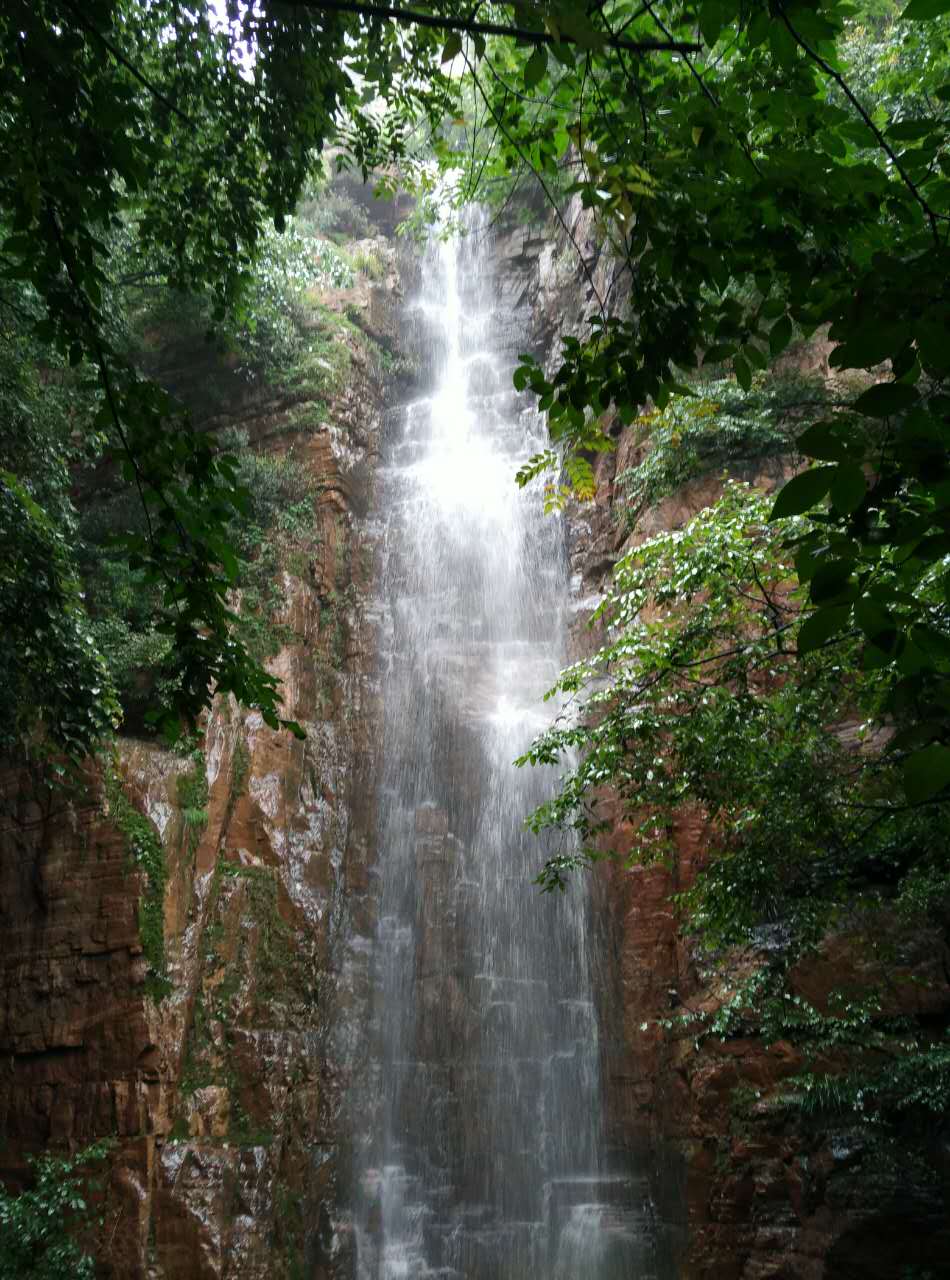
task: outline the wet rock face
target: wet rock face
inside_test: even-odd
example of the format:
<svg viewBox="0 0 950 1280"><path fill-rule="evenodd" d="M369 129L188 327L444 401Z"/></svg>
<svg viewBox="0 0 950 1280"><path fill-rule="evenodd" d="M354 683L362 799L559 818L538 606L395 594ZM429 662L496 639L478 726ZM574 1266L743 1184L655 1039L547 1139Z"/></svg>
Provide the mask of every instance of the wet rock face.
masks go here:
<svg viewBox="0 0 950 1280"><path fill-rule="evenodd" d="M4 944L0 958L0 1050L0 1125L5 1138L1 1167L5 1177L19 1174L24 1156L66 1141L80 1147L105 1134L116 1134L125 1158L115 1168L113 1202L126 1227L113 1249L117 1256L144 1244L140 1214L141 1175L154 1158L154 1131L167 1123L167 1095L156 1066L159 1034L154 1012L142 998L146 970L136 917L141 878L132 873L122 836L101 816L93 782L74 793L51 791L35 773L10 769L0 779L3 815L0 830L0 923Z"/></svg>
<svg viewBox="0 0 950 1280"><path fill-rule="evenodd" d="M315 493L313 557L281 571L276 622L287 640L268 665L283 681L286 715L305 726L306 742L272 732L229 700L215 701L198 753L175 755L154 742L127 740L120 745L118 771L129 812L146 816L162 846L167 876L163 897L166 994L161 999L139 921L147 886L96 769L72 795L50 790L40 775L12 769L0 776L0 920L5 944L0 958L0 1121L5 1139L0 1171L14 1181L23 1177L25 1156L50 1146L78 1148L104 1135L114 1135L98 1257L110 1280L274 1280L306 1276L329 1280L352 1272L351 1237L338 1219L339 1184L348 1159L343 1099L363 1052L368 943L375 929L374 850L377 700L374 626L367 609L376 553L371 524L379 434L390 378L375 352L398 331L391 314L400 297L395 255L382 238L375 242L385 274L327 302L354 315L378 346L362 343L341 326L349 374L319 405L276 393L234 403L235 421L267 451L288 452L311 474ZM176 365L183 386L192 373Z"/></svg>
<svg viewBox="0 0 950 1280"><path fill-rule="evenodd" d="M334 425L298 443L294 456L318 479L318 554L302 575L284 574L282 622L294 636L271 663L283 682L286 713L308 732L305 743L266 730L258 715L242 713L231 703L217 704L205 730L206 826L180 835L185 847L174 867L165 904L173 994L162 1006L164 1043L175 1092L152 1172L150 1223L154 1274L158 1277L258 1277L345 1274L349 1241L334 1228L343 1132L339 1116L349 1076L358 1065L358 1028L368 980L358 940L372 931L374 915L371 892L375 700L372 667L375 645L365 603L372 573L373 545L351 498L352 476L361 467L371 483L378 432L381 385L355 364L354 376L334 406ZM128 776L150 813L161 813L170 802L168 782L153 748L136 745L127 752Z"/></svg>

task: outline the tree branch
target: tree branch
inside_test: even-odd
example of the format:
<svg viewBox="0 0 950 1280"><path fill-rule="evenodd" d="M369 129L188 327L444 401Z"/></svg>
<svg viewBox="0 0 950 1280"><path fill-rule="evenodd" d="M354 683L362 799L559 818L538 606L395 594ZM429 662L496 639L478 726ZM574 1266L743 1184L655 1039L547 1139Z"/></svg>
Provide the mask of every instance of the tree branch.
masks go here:
<svg viewBox="0 0 950 1280"><path fill-rule="evenodd" d="M840 72L833 67L815 50L810 47L793 26L782 7L779 11L781 20L798 46L822 71L836 82L888 158L927 218L938 247L940 243L937 220L948 221L948 215L938 215L929 205L917 186L909 176L895 152L859 101Z"/></svg>
<svg viewBox="0 0 950 1280"><path fill-rule="evenodd" d="M562 229L571 242L592 292L597 301L601 316L605 315L604 303L598 291L585 258L553 195L541 175L530 162L517 142L506 128L503 119L495 110L467 54L463 51L462 55L473 79L474 84L502 134L526 164L537 180Z"/></svg>
<svg viewBox="0 0 950 1280"><path fill-rule="evenodd" d="M291 4L333 12L349 13L370 18L388 18L404 25L416 25L444 31L454 31L462 34L509 37L535 45L576 44L577 40L565 34L557 38L547 32L469 19L437 15L379 4L357 3L352 0L287 0ZM606 41L608 46L640 54L655 52L689 53L700 52L702 47L698 43L670 40L631 41L608 37Z"/></svg>
<svg viewBox="0 0 950 1280"><path fill-rule="evenodd" d="M105 48L139 83L171 112L190 125L194 125L195 121L191 117L172 102L144 76L134 64L129 60L96 28L86 20L80 9L69 1L65 0L65 4L80 26L89 34L99 41Z"/></svg>

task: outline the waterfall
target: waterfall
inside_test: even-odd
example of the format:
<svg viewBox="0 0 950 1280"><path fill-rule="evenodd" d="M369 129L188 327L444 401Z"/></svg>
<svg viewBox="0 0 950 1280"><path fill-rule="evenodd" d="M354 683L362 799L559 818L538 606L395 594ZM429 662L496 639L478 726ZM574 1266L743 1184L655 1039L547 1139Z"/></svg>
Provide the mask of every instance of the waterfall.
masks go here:
<svg viewBox="0 0 950 1280"><path fill-rule="evenodd" d="M562 665L567 594L560 523L542 512L540 494L518 490L513 478L520 463L546 445L542 422L510 383L520 341L516 314L495 305L494 261L484 233L431 245L423 262L423 285L406 321L418 326L430 393L395 411L381 475L384 536L382 678L385 703L379 829L380 912L375 957L374 1062L361 1110L355 1181L359 1280L438 1276L482 1280L520 1280L551 1275L567 1280L631 1280L652 1274L642 1187L606 1168L602 1137L598 1035L588 952L586 888L581 878L565 895L542 895L532 881L545 855L539 840L523 830L523 818L550 790L551 776L511 764L551 714L541 698Z"/></svg>

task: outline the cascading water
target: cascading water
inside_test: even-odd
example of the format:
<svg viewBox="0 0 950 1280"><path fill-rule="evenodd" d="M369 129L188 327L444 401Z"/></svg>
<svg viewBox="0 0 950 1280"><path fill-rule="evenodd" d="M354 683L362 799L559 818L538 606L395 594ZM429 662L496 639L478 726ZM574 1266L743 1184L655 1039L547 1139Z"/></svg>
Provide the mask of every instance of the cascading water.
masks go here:
<svg viewBox="0 0 950 1280"><path fill-rule="evenodd" d="M583 883L564 895L542 896L532 882L544 852L521 823L546 793L551 779L511 764L549 714L540 698L561 665L566 591L559 524L513 482L518 465L544 445L540 422L510 387L517 328L492 305L493 261L483 234L430 247L413 316L421 328L433 393L399 410L383 472L385 532L383 677L385 706L379 838L381 901L375 967L374 1065L360 1123L366 1132L358 1166L358 1280L437 1276L477 1279L643 1280L651 1274L649 1233L640 1193L630 1180L605 1173L601 1139L597 1026L591 988Z"/></svg>

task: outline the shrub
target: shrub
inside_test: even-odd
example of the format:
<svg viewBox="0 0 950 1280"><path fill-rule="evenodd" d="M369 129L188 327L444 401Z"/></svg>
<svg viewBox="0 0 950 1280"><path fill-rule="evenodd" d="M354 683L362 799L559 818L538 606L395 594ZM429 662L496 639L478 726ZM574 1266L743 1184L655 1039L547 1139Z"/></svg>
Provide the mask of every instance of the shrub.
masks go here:
<svg viewBox="0 0 950 1280"><path fill-rule="evenodd" d="M664 410L650 410L636 420L648 450L641 463L620 473L617 479L624 495L623 514L630 528L634 527L644 511L692 479L728 464L792 451L802 409L826 402L827 392L821 383L798 375L758 376L747 393L730 378L697 384L694 395L673 395Z"/></svg>
<svg viewBox="0 0 950 1280"><path fill-rule="evenodd" d="M12 1193L0 1188L0 1280L94 1280L95 1261L76 1238L88 1233L98 1220L86 1197L86 1187L93 1187L87 1176L88 1167L102 1162L111 1146L111 1141L103 1140L70 1157L41 1156L30 1161L34 1185L18 1193Z"/></svg>

